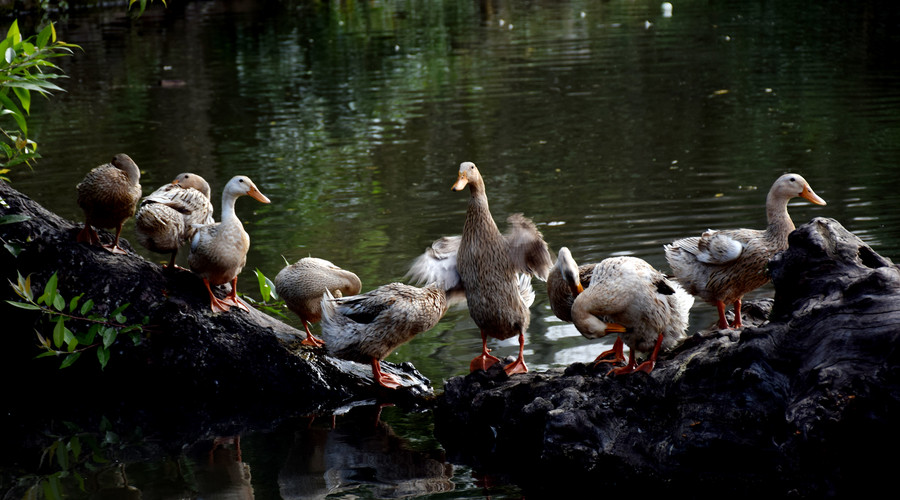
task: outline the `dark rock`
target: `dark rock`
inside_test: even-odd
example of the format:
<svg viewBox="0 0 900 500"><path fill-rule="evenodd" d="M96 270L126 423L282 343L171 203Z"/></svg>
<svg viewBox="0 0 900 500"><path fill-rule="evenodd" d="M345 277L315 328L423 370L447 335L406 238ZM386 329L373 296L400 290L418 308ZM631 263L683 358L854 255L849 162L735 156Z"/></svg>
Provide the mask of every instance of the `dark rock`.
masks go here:
<svg viewBox="0 0 900 500"><path fill-rule="evenodd" d="M900 270L833 220L818 218L797 229L790 237L790 247L769 262L776 293L774 299L746 303L743 331L706 330L693 334L677 349L663 356L652 373L607 377L608 367L577 363L563 369L508 377L498 368L448 380L436 408L436 433L452 455L489 473L510 474L534 497L590 485L607 493L696 491L698 496L748 497L761 495L819 497L878 492L889 484L891 461L886 458L899 442L893 424L898 414L900 362Z"/></svg>

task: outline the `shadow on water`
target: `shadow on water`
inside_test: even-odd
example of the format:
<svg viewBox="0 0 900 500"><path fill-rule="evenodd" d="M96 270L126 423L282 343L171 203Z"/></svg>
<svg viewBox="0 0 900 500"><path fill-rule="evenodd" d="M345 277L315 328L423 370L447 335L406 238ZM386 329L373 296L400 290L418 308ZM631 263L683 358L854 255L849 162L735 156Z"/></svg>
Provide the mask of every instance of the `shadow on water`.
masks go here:
<svg viewBox="0 0 900 500"><path fill-rule="evenodd" d="M798 225L816 216L834 217L883 255L892 256L900 244L900 201L895 187L900 177L900 72L896 8L890 2L676 2L672 17L663 17L657 1L442 1L399 2L205 1L153 5L141 19L132 19L121 8L73 11L56 26L61 39L85 49L58 62L67 75L63 93L33 102L29 126L43 156L33 169L12 172L13 186L64 217L81 221L73 190L86 171L120 152L128 152L141 168L144 194L188 170L210 181L217 215L222 187L232 175L247 174L273 202L269 206L239 202L235 209L253 239L241 290L252 296L253 268L272 278L284 264L308 255L326 258L362 277L364 291L403 278L411 261L435 239L461 231L467 195L449 192L460 161L476 161L485 178L492 211L502 229L507 214L522 212L536 222L553 250L566 245L582 264L615 255L635 255L667 271L661 245L712 228L765 226L764 197L772 181L787 170L802 174L829 204L824 208L797 201L789 209ZM282 422L277 428L234 425L240 439L213 449L214 435L197 435L186 449L144 457L125 453L106 472L124 493L140 488L147 497L253 493L259 498L434 496L440 498L483 496L485 483L467 466L448 462L433 439L428 414L385 408L380 427L372 422L371 408L359 408L337 418L334 430L319 420ZM467 373L468 360L480 349L479 331L464 309L452 309L436 328L396 350L389 361L410 361L440 389L445 379ZM589 341L550 312L543 283L537 282L525 357L533 371L595 358L613 339ZM691 330L703 328L716 319L713 307L698 303L692 311ZM26 474L40 459L26 452L3 480ZM490 480L500 495L521 493L502 478ZM514 339L491 345L502 357L517 351ZM159 263L168 257L137 248L143 257ZM773 296L768 285L747 298ZM133 224L125 224L124 237L135 242Z"/></svg>

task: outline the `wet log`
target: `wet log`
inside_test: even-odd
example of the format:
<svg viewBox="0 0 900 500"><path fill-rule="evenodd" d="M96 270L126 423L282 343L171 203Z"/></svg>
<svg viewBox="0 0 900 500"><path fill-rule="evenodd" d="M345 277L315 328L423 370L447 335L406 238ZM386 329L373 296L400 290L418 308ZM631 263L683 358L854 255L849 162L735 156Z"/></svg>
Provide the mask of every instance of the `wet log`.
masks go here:
<svg viewBox="0 0 900 500"><path fill-rule="evenodd" d="M790 235L790 247L768 264L776 291L774 298L753 302L742 332L709 329L693 334L681 347L665 355L650 375L606 376L609 367L578 363L552 372L508 376L498 367L449 380L436 405L436 433L456 460L472 463L486 474L508 474L534 496L558 495L568 487L589 485L608 494L643 494L690 491L692 497L723 496L823 497L888 491L893 463L887 457L900 441L895 428L900 406L900 269L832 219L816 218Z"/></svg>
<svg viewBox="0 0 900 500"><path fill-rule="evenodd" d="M58 277L58 290L67 300L83 292L82 304L89 298L95 302L94 313L107 314L123 303L130 304L124 312L130 324L139 324L144 317L150 318L137 345L122 336L112 345L110 360L103 370L91 349L68 368L58 369L61 360L55 357L34 359L40 352L36 331L49 338L53 328L39 313L9 306L6 300L20 300L8 284L1 287L4 340L0 364L5 381L15 381L4 398L10 413L34 411L43 402L57 408L109 404L124 408L166 407L178 412L270 411L279 414L324 414L353 400L375 399L403 404L429 400L433 397L432 384L409 364L382 363L383 369L402 379L403 387L392 391L373 384L370 366L328 357L323 349L299 345L306 334L275 318L252 308L249 313L237 308L225 313L212 313L202 279L185 269L166 269L141 257L126 240L119 243L128 250L127 255L115 255L99 247L75 242L81 223L68 221L47 210L6 183L0 181L0 216L25 216L24 221L0 225L0 236L7 250L0 249L0 268L10 283L16 283L18 274L29 276L37 297L54 271ZM245 270L241 278L246 286L256 278ZM112 233L99 231L104 244L112 241Z"/></svg>

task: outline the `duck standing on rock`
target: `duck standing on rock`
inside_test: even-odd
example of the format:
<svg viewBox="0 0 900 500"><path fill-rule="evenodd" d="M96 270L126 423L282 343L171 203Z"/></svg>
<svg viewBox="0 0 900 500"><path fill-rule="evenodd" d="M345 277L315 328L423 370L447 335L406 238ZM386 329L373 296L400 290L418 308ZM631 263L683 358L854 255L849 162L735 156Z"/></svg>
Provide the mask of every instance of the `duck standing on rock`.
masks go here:
<svg viewBox="0 0 900 500"><path fill-rule="evenodd" d="M695 299L676 283L642 259L634 257L611 257L596 264L591 275L590 286L576 297L571 311L575 327L587 338L598 338L614 332L631 348L627 366L612 369L610 373L618 375L641 371L651 373L660 351L672 348L684 338L689 322L689 311ZM650 358L637 366L636 351L651 352Z"/></svg>
<svg viewBox="0 0 900 500"><path fill-rule="evenodd" d="M100 245L99 237L93 226L116 229L114 244L101 246L112 253L123 254L127 252L118 245L123 224L129 218L134 215L138 201L141 197L140 172L135 162L127 154L121 153L114 156L112 162L93 168L77 186L77 202L84 212L85 222L83 229L78 233L77 241Z"/></svg>
<svg viewBox="0 0 900 500"><path fill-rule="evenodd" d="M276 292L285 302L288 308L296 314L303 323L307 336L301 343L305 345L318 346L325 345L321 340L312 335L308 324L319 322L322 316L322 298L327 290L335 297L344 297L358 294L361 289L361 282L357 275L350 271L345 270L326 260L307 256L288 266L284 267L276 276L274 281Z"/></svg>
<svg viewBox="0 0 900 500"><path fill-rule="evenodd" d="M198 226L213 224L213 206L210 199L210 186L203 177L192 173L181 173L172 182L162 186L142 200L137 212L135 223L139 242L150 251L161 253L171 253L171 260L166 267L175 268L175 259L180 246L195 234Z"/></svg>
<svg viewBox="0 0 900 500"><path fill-rule="evenodd" d="M564 321L573 322L572 313L572 307L576 299L585 289L584 283L589 287L596 263L578 265L567 247L561 247L558 253L556 262L549 274L547 281L547 291L551 309L558 318ZM618 335L612 349L599 354L594 363L608 362L613 363L625 362L623 342L622 337ZM606 359L609 355L613 355L613 359Z"/></svg>
<svg viewBox="0 0 900 500"><path fill-rule="evenodd" d="M767 230L743 229L709 230L696 237L680 239L664 246L666 258L677 280L692 294L718 307L718 329L742 328L741 313L741 300L744 295L768 282L767 264L776 253L787 249L789 235L795 227L787 211L788 201L795 197L802 197L818 205L825 205L826 201L817 195L802 176L792 173L781 175L773 184L766 198ZM730 303L734 305L734 319L730 326L725 315L725 306Z"/></svg>
<svg viewBox="0 0 900 500"><path fill-rule="evenodd" d="M387 388L396 388L401 385L395 376L381 372L380 362L398 347L409 341L415 336L434 327L447 311L449 302L445 287L435 282L421 288L397 282L384 285L366 293L352 296L335 298L330 290L326 290L322 299L322 330L328 352L336 357L353 361L371 363L374 380L380 385Z"/></svg>
<svg viewBox="0 0 900 500"><path fill-rule="evenodd" d="M463 162L459 168L457 180L451 188L455 192L469 186L470 197L462 233L458 239L450 237L438 241L450 247L449 256L455 252L456 273L463 289L470 315L481 331L483 353L470 362L470 370L486 369L499 361L487 347L488 336L502 340L515 336L519 338L519 353L517 359L503 368L508 374L528 372L524 360L524 334L530 322L530 307L535 297L530 281L533 275L545 281L552 263L547 245L532 221L517 213L509 217L510 228L505 235L500 232L490 212L483 178L473 162ZM428 266L415 265L411 273L421 280L426 275ZM448 249L441 249L442 259L448 259ZM436 266L447 260L431 259Z"/></svg>
<svg viewBox="0 0 900 500"><path fill-rule="evenodd" d="M241 196L248 195L263 203L270 203L269 199L263 195L251 180L247 176L239 175L230 179L223 190L222 203L222 213L220 222L198 227L197 232L193 235L188 262L192 271L202 277L210 297L212 310L216 312L228 311L232 305L249 311L248 307L239 300L236 295L237 277L246 263L246 256L250 246L250 239L234 209L236 199ZM231 281L231 290L225 299L218 299L210 288Z"/></svg>

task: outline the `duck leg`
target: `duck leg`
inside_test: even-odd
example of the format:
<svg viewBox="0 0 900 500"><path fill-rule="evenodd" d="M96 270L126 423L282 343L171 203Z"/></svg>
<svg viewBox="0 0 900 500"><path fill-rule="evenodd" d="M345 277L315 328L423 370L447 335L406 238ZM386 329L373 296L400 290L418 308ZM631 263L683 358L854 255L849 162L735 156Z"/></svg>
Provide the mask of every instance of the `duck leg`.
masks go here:
<svg viewBox="0 0 900 500"><path fill-rule="evenodd" d="M232 279L231 285L232 284L231 290L224 300L228 305L236 306L249 312L249 307L239 299L236 294L236 290L237 276Z"/></svg>
<svg viewBox="0 0 900 500"><path fill-rule="evenodd" d="M481 333L483 345L483 350L481 355L473 359L470 364L470 373L479 369L486 370L494 364L500 361L498 358L489 354L490 350L487 347L487 337L483 330Z"/></svg>
<svg viewBox="0 0 900 500"><path fill-rule="evenodd" d="M722 330L723 329L731 329L726 319L725 314L725 306L724 302L720 301L716 301L716 305L719 317L718 322L718 329Z"/></svg>
<svg viewBox="0 0 900 500"><path fill-rule="evenodd" d="M77 236L76 241L95 245L100 245L99 237L96 231L91 227L89 223L85 222L84 226L79 232Z"/></svg>
<svg viewBox="0 0 900 500"><path fill-rule="evenodd" d="M595 365L601 363L618 363L627 361L624 355L623 342L622 337L617 337L612 349L603 352L595 358L594 363ZM610 355L614 355L613 359L603 359Z"/></svg>
<svg viewBox="0 0 900 500"><path fill-rule="evenodd" d="M734 319L730 326L733 328L738 329L742 328L742 322L741 313L742 301L740 297L733 303L734 313Z"/></svg>
<svg viewBox="0 0 900 500"><path fill-rule="evenodd" d="M663 341L663 335L664 334L660 333L651 355L649 359L645 361L636 367L634 371L643 371L648 374L654 369L655 365L660 348Z"/></svg>
<svg viewBox="0 0 900 500"><path fill-rule="evenodd" d="M399 381L393 375L382 372L380 368L380 361L373 357L371 363L374 379L381 386L392 389L400 387Z"/></svg>
<svg viewBox="0 0 900 500"><path fill-rule="evenodd" d="M211 309L215 312L226 312L230 309L231 305L227 302L216 297L211 288L208 279L204 278L203 281L205 286L208 291L210 297L211 305Z"/></svg>
<svg viewBox="0 0 900 500"><path fill-rule="evenodd" d="M315 347L320 347L325 345L324 341L314 336L311 332L307 321L303 320L303 322L307 336L304 340L300 341L302 345L307 345Z"/></svg>
<svg viewBox="0 0 900 500"><path fill-rule="evenodd" d="M127 254L127 252L118 245L122 228L122 224L118 224L113 244L111 245L103 245L103 247L112 253L117 254Z"/></svg>
<svg viewBox="0 0 900 500"><path fill-rule="evenodd" d="M628 361L626 366L611 369L606 375L616 375L629 374L634 372L636 367L635 350L631 348L629 355Z"/></svg>
<svg viewBox="0 0 900 500"><path fill-rule="evenodd" d="M504 367L504 368L508 376L516 373L526 373L528 370L524 360L524 333L519 333L519 353L517 359L512 363Z"/></svg>

